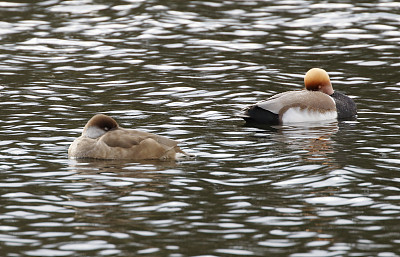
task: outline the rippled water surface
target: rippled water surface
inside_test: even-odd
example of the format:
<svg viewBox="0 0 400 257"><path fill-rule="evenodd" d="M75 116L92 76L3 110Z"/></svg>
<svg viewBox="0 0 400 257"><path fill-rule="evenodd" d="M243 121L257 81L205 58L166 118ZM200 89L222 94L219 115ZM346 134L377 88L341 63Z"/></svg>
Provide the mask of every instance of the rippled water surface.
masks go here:
<svg viewBox="0 0 400 257"><path fill-rule="evenodd" d="M400 2L388 1L243 1L72 0L68 1L0 1L0 156L0 247L2 256L344 256L400 256L400 146L399 134L400 58ZM329 72L334 88L354 98L359 108L358 120L349 122L260 128L246 126L237 115L241 108L279 92L301 89L305 72L312 67L324 68ZM176 162L76 161L67 159L67 147L80 134L85 122L97 112L113 116L121 125L161 134L180 141L182 148L197 157Z"/></svg>

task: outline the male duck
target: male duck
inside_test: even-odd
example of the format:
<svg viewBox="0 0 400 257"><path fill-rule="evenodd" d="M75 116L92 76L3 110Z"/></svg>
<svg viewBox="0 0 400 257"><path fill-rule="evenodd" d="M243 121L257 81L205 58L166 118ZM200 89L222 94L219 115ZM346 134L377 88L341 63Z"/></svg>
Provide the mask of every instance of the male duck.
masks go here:
<svg viewBox="0 0 400 257"><path fill-rule="evenodd" d="M177 146L178 142L165 137L133 129L127 129L120 127L114 119L106 115L101 114L97 114L88 121L80 137L76 139L70 146L68 152L69 157L76 158L114 159L120 159L143 160L147 159L168 160L176 160L177 154L188 155Z"/></svg>
<svg viewBox="0 0 400 257"><path fill-rule="evenodd" d="M289 91L278 94L271 97L266 100L257 103L244 109L242 116L247 122L253 122L271 125L284 124L296 122L306 122L330 120L336 119L341 120L345 120L354 119L357 114L357 110L355 102L349 97L341 93L333 91L329 76L325 70L317 68L312 68L305 74L304 81L306 90L296 91Z"/></svg>

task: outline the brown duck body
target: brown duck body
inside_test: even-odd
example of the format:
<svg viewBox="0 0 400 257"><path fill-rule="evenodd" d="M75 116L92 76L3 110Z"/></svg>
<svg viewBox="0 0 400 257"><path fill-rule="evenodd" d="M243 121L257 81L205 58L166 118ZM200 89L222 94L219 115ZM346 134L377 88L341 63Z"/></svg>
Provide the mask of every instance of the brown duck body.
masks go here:
<svg viewBox="0 0 400 257"><path fill-rule="evenodd" d="M86 125L81 136L75 140L70 146L68 152L69 157L74 158L116 159L146 160L146 159L169 160L175 160L178 153L186 155L178 146L178 142L158 135L133 129L126 129L118 126L115 120L106 115L98 114L93 117Z"/></svg>

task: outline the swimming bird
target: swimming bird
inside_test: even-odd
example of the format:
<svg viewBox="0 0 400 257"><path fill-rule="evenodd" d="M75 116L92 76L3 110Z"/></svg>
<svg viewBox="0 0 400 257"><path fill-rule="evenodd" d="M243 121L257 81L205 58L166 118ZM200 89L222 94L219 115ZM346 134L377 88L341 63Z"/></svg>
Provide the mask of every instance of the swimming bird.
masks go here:
<svg viewBox="0 0 400 257"><path fill-rule="evenodd" d="M178 142L165 137L142 131L131 129L127 129L120 127L114 119L104 114L97 114L89 120L84 128L81 136L75 139L68 149L68 155L72 158L116 159L147 160L147 159L166 160L176 160L178 155L188 155L177 146Z"/></svg>
<svg viewBox="0 0 400 257"><path fill-rule="evenodd" d="M271 125L285 124L299 122L306 122L330 120L348 120L355 119L357 115L357 110L355 102L351 98L340 92L334 91L328 74L325 70L318 68L312 68L306 74L304 78L305 90L289 91L277 94L265 100L259 102L244 109L241 117L248 122L252 122Z"/></svg>

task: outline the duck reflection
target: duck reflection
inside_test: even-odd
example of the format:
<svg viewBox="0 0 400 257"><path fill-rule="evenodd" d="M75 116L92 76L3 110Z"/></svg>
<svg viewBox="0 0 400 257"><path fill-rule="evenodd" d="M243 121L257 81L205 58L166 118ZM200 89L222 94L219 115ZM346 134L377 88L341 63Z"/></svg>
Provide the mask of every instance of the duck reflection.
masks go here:
<svg viewBox="0 0 400 257"><path fill-rule="evenodd" d="M256 127L257 128L262 129L267 132L271 132L270 136L272 140L281 144L287 149L291 150L291 154L294 156L298 156L304 160L304 161L329 165L333 165L337 162L332 158L334 151L332 137L339 129L338 122L331 122L329 123L298 123L294 125L276 126L265 126L258 124L246 124L246 126Z"/></svg>
<svg viewBox="0 0 400 257"><path fill-rule="evenodd" d="M324 164L330 164L335 163L330 156L334 151L332 145L332 141L331 137L338 131L338 126L336 122L335 123L327 124L323 126L298 126L283 127L280 132L283 139L287 141L288 148L302 151L300 154L305 161L316 162L314 161L321 162Z"/></svg>
<svg viewBox="0 0 400 257"><path fill-rule="evenodd" d="M78 172L90 172L103 171L105 170L109 172L120 171L126 169L132 168L136 171L149 171L149 167L154 170L159 170L176 167L179 163L179 162L172 161L148 160L133 161L131 160L115 160L93 159L68 159L70 168Z"/></svg>
<svg viewBox="0 0 400 257"><path fill-rule="evenodd" d="M81 228L84 231L92 229L90 224L96 224L95 227L104 226L105 230L111 224L118 229L113 229L113 232L124 232L128 226L133 230L148 231L153 230L143 223L132 224L132 220L148 220L150 216L155 216L162 215L153 211L158 209L169 207L163 207L166 203L165 195L169 189L168 185L170 181L180 176L181 171L175 168L178 164L174 161L169 162L152 160L148 161L133 162L117 160L84 160L70 160L70 168L77 174L65 178L69 183L72 192L68 194L69 200L66 204L72 203L71 208L76 210L74 220L88 225Z"/></svg>
<svg viewBox="0 0 400 257"><path fill-rule="evenodd" d="M138 162L134 162L127 160L111 160L81 159L71 159L69 163L70 168L77 173L77 177L88 176L93 176L93 179L96 179L96 176L103 175L107 176L111 180L118 178L122 181L125 180L127 181L132 180L132 181L144 179L151 181L160 181L169 174L176 174L181 172L175 169L173 169L180 164L174 161L167 162L158 160L143 160ZM158 186L153 184L150 188L154 187ZM104 177L105 181L108 178Z"/></svg>
<svg viewBox="0 0 400 257"><path fill-rule="evenodd" d="M110 197L116 199L131 194L136 191L151 192L163 191L168 180L182 171L175 169L177 162L170 162L150 160L137 162L133 162L117 160L70 160L70 168L77 173L69 178L74 183L86 183L86 187L89 187L89 191L108 191L107 196L101 195L99 199L103 200ZM77 195L87 196L91 199L90 194L74 194Z"/></svg>

